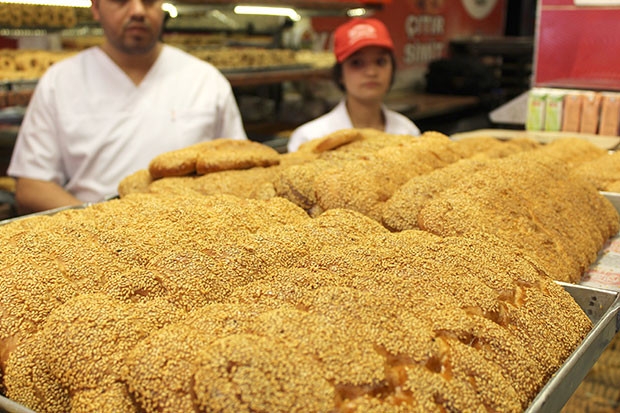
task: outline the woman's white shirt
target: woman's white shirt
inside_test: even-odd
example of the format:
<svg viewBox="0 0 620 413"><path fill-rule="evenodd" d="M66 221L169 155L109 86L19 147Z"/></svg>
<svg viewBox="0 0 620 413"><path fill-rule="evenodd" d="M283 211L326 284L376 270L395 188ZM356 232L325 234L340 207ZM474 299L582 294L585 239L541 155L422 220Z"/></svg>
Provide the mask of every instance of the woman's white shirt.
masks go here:
<svg viewBox="0 0 620 413"><path fill-rule="evenodd" d="M297 151L300 145L311 140L323 137L338 130L354 128L347 110L344 98L329 112L319 117L300 126L292 133L287 145L288 152ZM392 134L403 134L415 136L420 135L420 130L410 119L403 115L389 109L383 105L382 108L385 118L385 132Z"/></svg>

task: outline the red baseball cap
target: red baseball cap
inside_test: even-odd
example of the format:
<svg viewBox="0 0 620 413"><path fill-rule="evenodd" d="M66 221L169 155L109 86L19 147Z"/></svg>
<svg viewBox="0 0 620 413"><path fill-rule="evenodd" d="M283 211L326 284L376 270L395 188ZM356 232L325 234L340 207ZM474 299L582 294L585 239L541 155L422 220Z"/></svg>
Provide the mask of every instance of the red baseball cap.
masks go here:
<svg viewBox="0 0 620 413"><path fill-rule="evenodd" d="M353 18L336 29L334 36L334 52L337 60L340 64L351 55L360 49L367 46L377 46L384 47L392 51L394 50L393 42L389 33L385 25L380 21L374 18Z"/></svg>

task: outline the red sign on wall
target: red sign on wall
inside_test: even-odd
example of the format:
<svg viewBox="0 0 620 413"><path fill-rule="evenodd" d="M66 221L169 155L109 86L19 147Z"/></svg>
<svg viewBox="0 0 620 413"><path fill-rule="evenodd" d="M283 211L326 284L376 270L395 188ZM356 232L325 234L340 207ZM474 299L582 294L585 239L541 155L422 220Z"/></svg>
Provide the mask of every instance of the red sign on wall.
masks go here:
<svg viewBox="0 0 620 413"><path fill-rule="evenodd" d="M620 90L620 33L618 29L620 20L620 6L577 6L570 0L539 0L539 18L536 38L534 80L535 86L549 86L605 90Z"/></svg>
<svg viewBox="0 0 620 413"><path fill-rule="evenodd" d="M373 16L384 22L390 31L394 41L398 63L400 69L425 67L429 62L446 55L449 41L455 38L475 35L488 36L498 36L503 34L505 18L505 0L397 0L386 5L380 10L375 12ZM324 34L325 49L331 49L331 33L340 24L346 21L346 18L315 17L312 24L315 32Z"/></svg>

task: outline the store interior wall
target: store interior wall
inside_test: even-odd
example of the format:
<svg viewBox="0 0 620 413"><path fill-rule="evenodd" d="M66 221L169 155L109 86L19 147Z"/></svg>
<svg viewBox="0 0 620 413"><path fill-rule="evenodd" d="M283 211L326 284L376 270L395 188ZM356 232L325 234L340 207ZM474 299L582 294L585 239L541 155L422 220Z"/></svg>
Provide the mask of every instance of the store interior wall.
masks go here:
<svg viewBox="0 0 620 413"><path fill-rule="evenodd" d="M457 68L461 77L463 69L480 78L469 79L472 85L477 85L479 89L445 91L446 94L478 94L482 103L476 107L471 107L438 116L416 120L422 130L436 130L447 134L506 125L494 125L488 116L491 111L529 88L531 64L534 52L525 49L526 56L517 56L517 64L522 65L520 86L515 86L513 90L507 91L502 84L484 89L486 78L482 77L482 73L497 72L498 68L497 64L489 68L488 60L493 58L507 61L516 57L501 56L501 52L496 56L471 56L465 68ZM285 110L285 120L292 123L306 121L323 113L333 107L342 96L340 92L330 80L315 80L304 84L287 85L291 100L291 106L286 103L282 106ZM507 0L503 35L507 37L517 37L533 45L536 20L536 0ZM411 93L413 96L418 93L436 93L427 88L427 82L429 66L406 67L406 70L398 70L391 94ZM295 48L300 46L299 39L305 28L298 30L297 24L293 31L293 42L288 45ZM310 47L320 51L323 44L317 42ZM295 110L300 107L304 107L303 113ZM416 106L413 100L410 106ZM508 65L516 64L513 60ZM492 73L488 76L498 76Z"/></svg>
<svg viewBox="0 0 620 413"><path fill-rule="evenodd" d="M479 64L482 68L488 63L489 59L500 59L510 65L518 64L522 66L521 72L523 77L515 88L509 92L502 88L502 79L499 79L500 84L494 88L490 87L486 90L482 89L479 93L484 95L481 106L463 111L420 121L419 126L424 130L436 130L448 134L491 128L511 128L520 129L524 125L514 124L499 124L492 122L489 116L490 112L517 97L531 87L531 72L533 64L533 47L535 35L537 0L508 0L506 5L505 26L503 35L507 38L519 39L520 48L527 44L530 48L524 48L526 54L519 56L502 56L503 51L499 50L497 56L493 56L491 51L484 55L468 56L468 70L476 75L481 76L481 70L476 70L472 68ZM480 85L485 82L479 80L472 80L472 84ZM497 71L497 66L491 65L492 69ZM427 67L426 75L428 79L429 72ZM429 91L427 83L425 90Z"/></svg>
<svg viewBox="0 0 620 413"><path fill-rule="evenodd" d="M245 88L236 88L235 93L242 113L247 121L250 138L260 141L265 141L278 136L286 136L290 129L331 109L343 96L330 78L324 78ZM198 7L194 9L179 10L183 13L183 19L169 19L166 24L167 31L192 32L193 27L197 33L243 34L252 35L258 39L252 46L289 48L297 50L325 51L325 38L312 38L311 16L303 15L301 20L287 26L287 18L272 16L244 16L213 8ZM423 130L438 130L447 134L489 126L488 114L492 107L486 106L463 112L454 113L441 117L417 121ZM535 28L536 0L507 0L505 36L532 36ZM428 68L423 65L398 71L391 93L426 93L426 77ZM59 47L58 37L52 34L44 37L29 36L23 39L20 48L36 48L55 49ZM256 133L253 127L256 123L271 124L271 128L262 128ZM243 41L236 44L243 46Z"/></svg>

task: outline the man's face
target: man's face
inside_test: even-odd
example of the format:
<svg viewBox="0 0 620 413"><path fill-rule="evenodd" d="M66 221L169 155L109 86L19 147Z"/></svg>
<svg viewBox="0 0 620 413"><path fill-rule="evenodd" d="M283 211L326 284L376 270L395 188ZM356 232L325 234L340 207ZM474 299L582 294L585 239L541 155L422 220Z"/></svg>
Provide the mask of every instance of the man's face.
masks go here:
<svg viewBox="0 0 620 413"><path fill-rule="evenodd" d="M163 26L164 13L161 8L163 0L92 0L92 10L94 18L101 24L108 42L117 50L125 54L136 55L151 52L157 43Z"/></svg>

